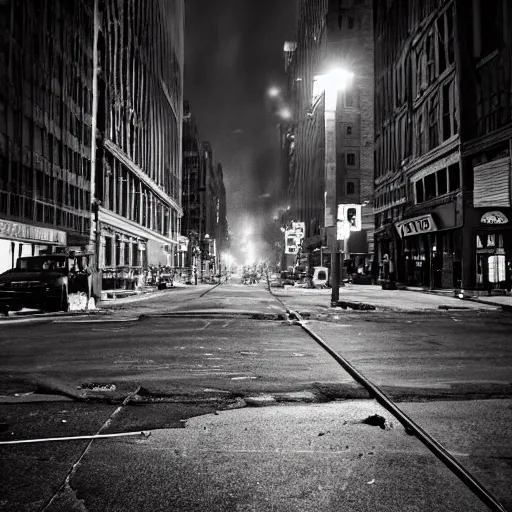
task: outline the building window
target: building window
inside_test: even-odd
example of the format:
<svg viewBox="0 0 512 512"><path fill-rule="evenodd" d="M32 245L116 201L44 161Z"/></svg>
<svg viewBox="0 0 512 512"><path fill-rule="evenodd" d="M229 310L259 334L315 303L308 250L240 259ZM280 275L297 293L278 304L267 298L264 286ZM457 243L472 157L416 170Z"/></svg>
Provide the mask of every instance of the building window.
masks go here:
<svg viewBox="0 0 512 512"><path fill-rule="evenodd" d="M120 266L121 264L121 242L118 240L116 240L116 260L115 262L116 266Z"/></svg>
<svg viewBox="0 0 512 512"><path fill-rule="evenodd" d="M447 193L448 189L447 178L447 172L446 168L444 168L437 172L437 179L438 195L442 195Z"/></svg>
<svg viewBox="0 0 512 512"><path fill-rule="evenodd" d="M452 192L460 188L460 171L459 164L457 163L449 166L448 170L449 184L449 191Z"/></svg>
<svg viewBox="0 0 512 512"><path fill-rule="evenodd" d="M110 237L105 237L105 266L108 267L112 265L112 238Z"/></svg>
<svg viewBox="0 0 512 512"><path fill-rule="evenodd" d="M348 29L353 29L354 27L354 18L349 16L348 19Z"/></svg>
<svg viewBox="0 0 512 512"><path fill-rule="evenodd" d="M355 194L355 182L351 181L347 181L346 184L346 195L351 195Z"/></svg>
<svg viewBox="0 0 512 512"><path fill-rule="evenodd" d="M351 135L352 133L352 125L351 127L350 125L346 127L346 133L347 135Z"/></svg>
<svg viewBox="0 0 512 512"><path fill-rule="evenodd" d="M438 106L439 102L437 93L430 99L429 108L429 149L432 149L438 146L439 142L438 125L438 119L439 115L438 110Z"/></svg>
<svg viewBox="0 0 512 512"><path fill-rule="evenodd" d="M133 243L132 246L132 266L139 266L139 258L138 243Z"/></svg>
<svg viewBox="0 0 512 512"><path fill-rule="evenodd" d="M347 153L346 156L346 165L349 166L355 166L356 164L356 157L355 153Z"/></svg>
<svg viewBox="0 0 512 512"><path fill-rule="evenodd" d="M125 242L124 245L124 263L125 265L129 265L130 263L130 244L127 242Z"/></svg>
<svg viewBox="0 0 512 512"><path fill-rule="evenodd" d="M433 173L428 175L424 178L425 198L426 202L427 201L436 197L437 193L436 192L436 177L435 173Z"/></svg>
<svg viewBox="0 0 512 512"><path fill-rule="evenodd" d="M422 203L424 200L424 193L423 180L419 180L415 183L416 199L416 203Z"/></svg>

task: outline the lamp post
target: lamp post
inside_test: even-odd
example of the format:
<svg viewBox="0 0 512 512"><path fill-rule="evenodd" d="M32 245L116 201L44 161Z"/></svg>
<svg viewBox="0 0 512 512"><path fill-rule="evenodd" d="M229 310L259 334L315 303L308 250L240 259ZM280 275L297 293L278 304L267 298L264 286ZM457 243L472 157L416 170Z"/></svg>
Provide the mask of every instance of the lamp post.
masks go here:
<svg viewBox="0 0 512 512"><path fill-rule="evenodd" d="M336 116L338 91L347 89L353 78L353 73L343 69L337 69L314 77L313 100L314 105L323 93L325 106L324 117L325 138L324 177L325 188L324 195L324 226L330 234L331 246L331 305L336 305L339 300L339 292L341 267L340 254L338 247L338 237L336 232L338 201L338 184L336 162Z"/></svg>

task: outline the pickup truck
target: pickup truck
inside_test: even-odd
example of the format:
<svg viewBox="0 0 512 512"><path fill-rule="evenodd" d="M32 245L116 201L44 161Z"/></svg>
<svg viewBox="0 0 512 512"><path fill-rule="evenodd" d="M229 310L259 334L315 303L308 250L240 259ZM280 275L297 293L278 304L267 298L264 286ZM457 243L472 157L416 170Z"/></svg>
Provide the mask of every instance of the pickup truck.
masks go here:
<svg viewBox="0 0 512 512"><path fill-rule="evenodd" d="M92 266L88 266L89 259L87 255L72 254L53 254L42 256L24 257L18 258L15 268L0 274L0 311L7 315L9 311L18 311L24 308L38 309L45 311L68 311L71 297L77 294L84 297L82 309L88 309L91 303L90 299L99 300L101 293L101 274Z"/></svg>

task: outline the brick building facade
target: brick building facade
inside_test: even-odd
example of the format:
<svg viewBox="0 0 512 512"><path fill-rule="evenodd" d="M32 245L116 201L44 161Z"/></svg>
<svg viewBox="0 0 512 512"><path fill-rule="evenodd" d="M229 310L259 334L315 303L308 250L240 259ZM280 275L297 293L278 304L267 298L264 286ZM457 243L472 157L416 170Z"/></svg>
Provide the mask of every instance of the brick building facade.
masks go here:
<svg viewBox="0 0 512 512"><path fill-rule="evenodd" d="M376 125L375 132L375 193L376 255L381 264L381 272L404 283L432 288L503 288L510 282L511 234L508 220L511 216L510 177L511 71L510 8L506 0L495 0L493 10L483 9L480 0L408 0L380 1L376 3L375 36Z"/></svg>
<svg viewBox="0 0 512 512"><path fill-rule="evenodd" d="M183 170L182 201L184 214L181 234L188 239L188 252L186 256L182 255L177 266L194 267L200 271L202 275L214 273L218 270L222 252L227 250L229 245L226 196L222 167L220 163L215 164L213 158L213 151L210 143L201 141L194 116L187 101L184 106L183 133Z"/></svg>
<svg viewBox="0 0 512 512"><path fill-rule="evenodd" d="M297 29L297 41L294 50L286 54L288 81L288 97L293 113L283 148L288 158L288 193L291 209L286 216L294 221L305 222L306 236L298 262L304 265L309 257L309 265L329 264L329 257L324 256L327 240L325 221L325 149L324 98L320 97L313 105L313 89L314 77L339 67L351 70L355 77L349 89L339 93L336 112L336 166L338 189L338 204L363 204L363 231L354 234L347 246L347 263L368 264L373 252L373 217L371 207L373 187L373 12L371 0L316 0L300 2Z"/></svg>

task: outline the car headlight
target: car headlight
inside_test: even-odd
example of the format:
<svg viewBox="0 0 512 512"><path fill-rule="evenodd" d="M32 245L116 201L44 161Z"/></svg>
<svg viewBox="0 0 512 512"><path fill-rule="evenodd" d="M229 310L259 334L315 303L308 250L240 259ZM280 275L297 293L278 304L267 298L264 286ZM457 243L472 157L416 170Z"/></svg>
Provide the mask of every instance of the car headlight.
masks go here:
<svg viewBox="0 0 512 512"><path fill-rule="evenodd" d="M0 288L4 288L9 287L10 283L8 282L0 282Z"/></svg>

